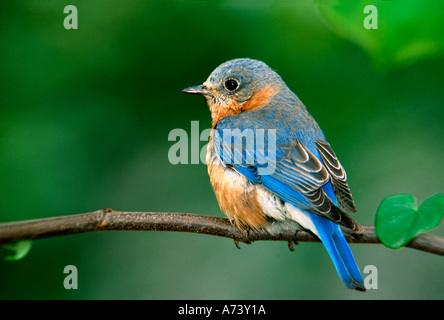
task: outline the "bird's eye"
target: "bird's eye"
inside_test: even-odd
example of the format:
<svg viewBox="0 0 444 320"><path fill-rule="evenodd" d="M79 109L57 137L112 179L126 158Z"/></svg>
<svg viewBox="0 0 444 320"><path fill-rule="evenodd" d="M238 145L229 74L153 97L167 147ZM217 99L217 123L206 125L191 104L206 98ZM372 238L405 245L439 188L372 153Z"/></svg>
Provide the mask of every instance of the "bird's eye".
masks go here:
<svg viewBox="0 0 444 320"><path fill-rule="evenodd" d="M232 91L236 90L239 86L239 82L233 79L228 79L230 80L225 81L224 86L228 91Z"/></svg>

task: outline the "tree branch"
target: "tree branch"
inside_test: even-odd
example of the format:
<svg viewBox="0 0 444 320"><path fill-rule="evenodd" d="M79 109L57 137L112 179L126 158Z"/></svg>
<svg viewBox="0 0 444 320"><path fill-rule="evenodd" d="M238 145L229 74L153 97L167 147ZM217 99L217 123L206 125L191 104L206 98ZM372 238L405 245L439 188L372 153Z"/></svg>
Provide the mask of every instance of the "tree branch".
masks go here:
<svg viewBox="0 0 444 320"><path fill-rule="evenodd" d="M38 239L64 235L89 232L118 230L135 231L165 231L197 233L229 238L233 239L236 244L243 242L248 244L254 241L265 240L296 242L319 242L319 239L308 232L300 231L296 234L290 233L283 233L277 236L273 236L264 231L258 232L244 232L233 226L227 218L195 214L175 213L140 212L122 212L108 209L88 213L49 218L4 223L0 223L0 245L21 240ZM421 234L414 238L407 246L419 250L444 256L444 238L426 234ZM363 233L357 234L343 229L347 241L351 243L368 243L375 244L380 243L372 226L363 226Z"/></svg>

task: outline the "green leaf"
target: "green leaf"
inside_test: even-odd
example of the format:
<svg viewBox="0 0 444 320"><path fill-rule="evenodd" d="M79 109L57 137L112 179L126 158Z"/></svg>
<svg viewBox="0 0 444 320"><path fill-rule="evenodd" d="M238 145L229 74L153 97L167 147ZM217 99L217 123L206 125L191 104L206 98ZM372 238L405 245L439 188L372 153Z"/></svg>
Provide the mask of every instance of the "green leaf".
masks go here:
<svg viewBox="0 0 444 320"><path fill-rule="evenodd" d="M416 205L416 198L407 194L401 194L388 197L382 201L376 213L375 226L377 235L380 241L386 246L393 249L398 249L404 246L417 235L428 231L440 224L444 214L444 194L437 194L427 199L418 207Z"/></svg>
<svg viewBox="0 0 444 320"><path fill-rule="evenodd" d="M361 0L315 0L318 10L331 30L338 35L353 42L364 49L368 54L376 67L383 71L412 63L419 60L440 56L444 53L444 21L442 14L444 7L444 0L413 0L395 1L377 0L373 1ZM372 18L377 13L377 29L366 29L363 22L366 17ZM372 5L376 10L363 11L368 5Z"/></svg>
<svg viewBox="0 0 444 320"><path fill-rule="evenodd" d="M27 255L30 250L32 246L32 241L30 240L22 240L24 241L19 241L15 243L5 245L2 247L10 250L15 251L13 255L9 255L5 257L5 260L15 261L19 260L23 258Z"/></svg>

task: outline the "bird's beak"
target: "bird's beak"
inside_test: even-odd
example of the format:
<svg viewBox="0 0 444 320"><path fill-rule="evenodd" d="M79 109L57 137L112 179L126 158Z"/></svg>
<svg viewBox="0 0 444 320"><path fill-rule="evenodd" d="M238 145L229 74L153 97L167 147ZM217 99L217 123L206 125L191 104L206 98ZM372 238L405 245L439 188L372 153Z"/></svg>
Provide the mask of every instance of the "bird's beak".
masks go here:
<svg viewBox="0 0 444 320"><path fill-rule="evenodd" d="M199 85L197 86L193 86L182 90L183 93L191 94L206 95L207 95L211 94L211 91L204 86L203 85Z"/></svg>

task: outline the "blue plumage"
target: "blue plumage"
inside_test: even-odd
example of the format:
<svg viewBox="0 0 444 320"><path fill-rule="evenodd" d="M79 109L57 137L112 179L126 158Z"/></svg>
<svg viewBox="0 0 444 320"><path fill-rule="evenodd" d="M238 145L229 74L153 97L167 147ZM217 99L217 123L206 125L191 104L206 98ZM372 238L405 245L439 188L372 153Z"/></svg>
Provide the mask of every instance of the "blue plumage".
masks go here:
<svg viewBox="0 0 444 320"><path fill-rule="evenodd" d="M270 232L277 232L275 226L280 224L284 228L295 230L295 223L319 236L332 260L339 275L348 288L365 291L363 279L346 240L341 230L341 225L359 233L361 226L347 214L357 212L346 179L346 174L320 128L299 99L285 84L279 75L262 62L250 59L236 59L227 62L216 68L203 85L185 89L184 92L204 95L210 108L213 128L207 155L210 180L221 208L239 227L264 228Z"/></svg>
<svg viewBox="0 0 444 320"><path fill-rule="evenodd" d="M359 269L357 265L347 242L338 224L315 214L310 214L310 218L315 226L319 236L332 260L335 267L341 279L348 288L361 291L365 291L363 279Z"/></svg>
<svg viewBox="0 0 444 320"><path fill-rule="evenodd" d="M230 148L235 146L234 142L224 148L223 138L224 130L226 134L230 134L234 131L228 130L234 124L242 131L250 129L244 125L249 122L241 122L240 126L236 115L219 121L215 135L216 147L221 159L223 159L251 182L255 184L260 184L278 196L284 201L304 210L308 214L316 229L316 232L327 250L340 277L347 287L361 291L365 290L361 274L346 240L338 224L317 214L310 212L310 210L316 209L298 188L298 187L313 183L309 178L302 175L295 174L297 167L294 162L290 162L289 166L284 166L278 162L286 158L288 154L287 150L289 142L287 132L280 134L282 129L286 123L284 118L283 124L276 125L277 134L276 153L275 151L276 170L273 174L261 176L258 172L257 168L258 160L256 154L265 154L264 150L248 150L254 153L255 162L251 164L247 164L244 156L241 163L236 163ZM338 205L331 180L327 179L320 187L325 194L336 207ZM322 159L317 149L310 150L323 165ZM246 142L241 147L246 148ZM318 136L323 137L322 131ZM225 141L233 141L229 139Z"/></svg>

